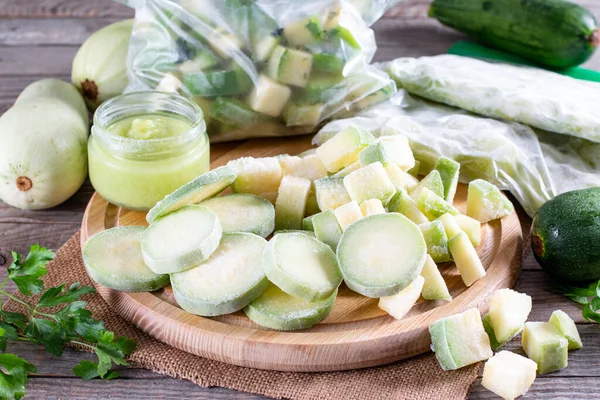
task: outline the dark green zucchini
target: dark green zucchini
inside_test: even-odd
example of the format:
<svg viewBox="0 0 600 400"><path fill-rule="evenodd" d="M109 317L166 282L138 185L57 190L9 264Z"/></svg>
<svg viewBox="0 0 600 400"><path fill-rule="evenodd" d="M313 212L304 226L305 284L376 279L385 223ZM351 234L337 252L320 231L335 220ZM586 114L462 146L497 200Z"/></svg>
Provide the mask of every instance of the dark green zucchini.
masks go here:
<svg viewBox="0 0 600 400"><path fill-rule="evenodd" d="M442 23L467 34L484 44L516 54L547 67L555 69L562 69L579 65L586 61L593 53L600 42L600 31L595 18L587 9L564 0L433 0L429 10L429 15L436 18Z"/></svg>

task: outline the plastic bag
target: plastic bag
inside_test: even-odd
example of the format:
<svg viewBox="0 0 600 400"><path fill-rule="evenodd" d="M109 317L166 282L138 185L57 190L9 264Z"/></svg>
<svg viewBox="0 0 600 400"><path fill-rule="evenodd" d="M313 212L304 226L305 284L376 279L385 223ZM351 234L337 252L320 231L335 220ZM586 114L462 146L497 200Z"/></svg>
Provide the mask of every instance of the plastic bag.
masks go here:
<svg viewBox="0 0 600 400"><path fill-rule="evenodd" d="M358 125L371 131L375 136L401 134L409 138L414 155L421 163L421 173L429 172L439 156L449 157L461 163L461 181L466 182L479 178L485 179L512 193L530 216L546 201L563 192L590 187L600 186L600 144L568 136L539 131L518 123L501 121L474 115L463 110L411 97L402 89L389 101L373 107L352 118L334 121L324 126L312 141L319 145L349 124Z"/></svg>
<svg viewBox="0 0 600 400"><path fill-rule="evenodd" d="M408 58L401 58L382 64L386 70L399 86L411 93L486 116L520 122L537 128L578 137L600 143L600 114L597 109L600 98L600 83L585 81L536 68L500 63L493 63L466 57L451 55L441 55L432 57Z"/></svg>
<svg viewBox="0 0 600 400"><path fill-rule="evenodd" d="M203 110L209 127L208 131L212 141L236 140L251 137L292 135L314 131L316 126L331 117L348 115L386 99L396 91L395 84L385 73L369 64L376 50L374 34L369 25L379 18L387 8L400 0L172 0L129 0L129 5L135 8L136 12L128 59L129 91L156 90L180 93L195 100Z"/></svg>

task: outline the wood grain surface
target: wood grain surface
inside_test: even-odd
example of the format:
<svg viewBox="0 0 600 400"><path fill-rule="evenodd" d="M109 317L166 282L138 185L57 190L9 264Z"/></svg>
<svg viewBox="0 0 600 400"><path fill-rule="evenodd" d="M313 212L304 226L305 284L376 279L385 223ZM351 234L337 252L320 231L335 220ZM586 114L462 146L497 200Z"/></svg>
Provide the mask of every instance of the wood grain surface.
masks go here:
<svg viewBox="0 0 600 400"><path fill-rule="evenodd" d="M67 80L70 75L70 64L79 44L95 29L116 20L132 17L133 13L130 9L112 0L0 0L0 114L8 108L22 89L31 82L49 75L47 70L37 66L44 63L61 67L57 77ZM122 378L107 382L78 380L71 372L72 366L83 359L91 359L91 355L68 349L61 359L48 355L42 348L19 342L12 347L14 352L34 362L40 372L32 377L27 386L28 398L41 399L70 398L76 399L107 398L143 400L148 398L177 399L184 397L202 399L265 399L263 397L217 388L203 388L186 381L181 381L146 371L133 368L121 369ZM600 355L596 353L600 346L600 326L584 324L577 306L560 296L546 290L549 284L548 278L530 254L523 262L521 277L515 288L534 297L530 320L546 320L554 309L561 308L575 318L583 338L585 349L570 353L569 368L538 378L525 398L546 399L598 399L600 391ZM38 242L56 250L79 228L84 210L93 192L87 182L70 200L50 210L33 212L14 209L0 202L0 267L10 264L10 249L25 253L30 244ZM394 10L395 19L384 19L374 25L379 48L375 59L384 60L394 57L429 55L445 52L452 43L465 36L444 27L436 21L426 17L428 0L405 0ZM470 395L470 399L492 399L496 397L476 383ZM574 1L589 8L596 16L600 16L600 0L578 0ZM600 70L600 52L584 65L589 68ZM44 60L37 51L46 47L62 49L58 52L46 51ZM519 338L511 343L517 349L520 345ZM0 268L0 279L4 279L6 272ZM522 221L529 222L521 211ZM10 62L11 68L4 67L5 62Z"/></svg>

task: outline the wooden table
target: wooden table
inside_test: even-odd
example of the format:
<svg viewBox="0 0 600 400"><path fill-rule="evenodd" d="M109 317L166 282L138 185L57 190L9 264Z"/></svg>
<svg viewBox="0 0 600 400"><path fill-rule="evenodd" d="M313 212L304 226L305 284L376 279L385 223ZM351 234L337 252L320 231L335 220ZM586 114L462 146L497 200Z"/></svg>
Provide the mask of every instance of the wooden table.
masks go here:
<svg viewBox="0 0 600 400"><path fill-rule="evenodd" d="M0 0L0 113L4 112L28 83L44 77L57 77L69 80L72 59L79 45L94 31L107 24L132 16L131 10L111 0ZM33 362L38 367L38 373L31 377L27 386L28 398L112 398L145 399L151 398L258 399L262 397L220 388L202 388L187 381L181 381L136 368L121 369L121 378L106 382L98 380L83 381L73 376L70 368L82 359L94 359L90 355L67 349L61 359L50 356L41 348L19 342L11 345L11 351ZM532 257L528 256L524 263L521 278L516 289L532 296L534 306L529 320L547 320L554 309L562 309L576 319L584 344L584 349L569 354L569 368L556 373L538 377L527 397L549 399L565 398L574 399L600 399L600 326L584 323L579 309L561 296L546 291L549 281ZM32 212L18 210L0 202L0 267L10 264L10 249L25 253L31 243L38 243L56 250L79 228L84 209L93 192L91 185L87 182L69 201L51 210ZM465 37L426 17L427 0L405 0L403 4L374 26L379 47L376 60L386 60L402 56L432 55L445 52L452 43ZM478 379L472 390L471 399L497 398L491 393L486 391ZM600 14L600 3L596 0L577 0L582 4ZM590 68L600 69L600 53L585 65ZM511 350L520 351L520 344L517 339L507 347Z"/></svg>

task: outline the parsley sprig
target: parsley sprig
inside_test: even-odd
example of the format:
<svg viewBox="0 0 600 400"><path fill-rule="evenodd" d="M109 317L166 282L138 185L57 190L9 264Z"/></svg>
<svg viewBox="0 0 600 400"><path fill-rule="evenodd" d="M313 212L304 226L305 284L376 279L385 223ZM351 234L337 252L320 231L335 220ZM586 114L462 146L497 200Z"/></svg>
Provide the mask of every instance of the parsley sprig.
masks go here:
<svg viewBox="0 0 600 400"><path fill-rule="evenodd" d="M85 308L87 303L79 299L83 296L95 292L94 288L75 283L68 287L62 285L45 289L41 278L47 274L47 264L56 256L52 251L37 244L31 246L28 255L24 258L16 252L12 252L13 262L8 269L8 276L0 285L0 344L0 399L21 399L25 393L25 386L29 374L37 372L35 366L26 360L13 354L5 353L8 343L12 341L24 341L42 345L50 353L56 356L61 356L66 345L71 344L87 347L97 355L99 362L82 361L73 368L73 373L85 380L94 378L111 379L118 376L118 372L111 370L112 365L127 365L125 357L135 349L135 341L125 337L115 337L114 333L105 329L103 322L94 319L91 312ZM2 302L4 298L8 298L22 305L26 312L22 313L5 311ZM18 298L4 289L9 280L14 282L20 293L27 297L27 301Z"/></svg>
<svg viewBox="0 0 600 400"><path fill-rule="evenodd" d="M554 283L550 290L554 292L565 296L576 303L582 306L582 316L586 321L591 322L600 323L600 281L596 282L593 282L587 285L577 286Z"/></svg>

